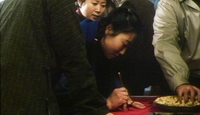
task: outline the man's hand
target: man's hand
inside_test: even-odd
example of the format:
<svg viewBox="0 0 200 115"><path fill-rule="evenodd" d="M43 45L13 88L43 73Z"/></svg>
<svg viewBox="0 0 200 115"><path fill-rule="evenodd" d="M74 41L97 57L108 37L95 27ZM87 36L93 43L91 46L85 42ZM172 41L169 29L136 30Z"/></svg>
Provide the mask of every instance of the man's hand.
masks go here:
<svg viewBox="0 0 200 115"><path fill-rule="evenodd" d="M123 104L127 103L128 99L129 99L129 95L127 89L123 87L119 88L114 89L110 96L107 98L107 105L109 109L109 110L113 110L117 108Z"/></svg>
<svg viewBox="0 0 200 115"><path fill-rule="evenodd" d="M184 84L185 85L181 85L177 87L176 92L178 95L180 100L180 102L183 98L185 102L188 102L189 98L193 103L196 98L200 103L200 89L192 85Z"/></svg>

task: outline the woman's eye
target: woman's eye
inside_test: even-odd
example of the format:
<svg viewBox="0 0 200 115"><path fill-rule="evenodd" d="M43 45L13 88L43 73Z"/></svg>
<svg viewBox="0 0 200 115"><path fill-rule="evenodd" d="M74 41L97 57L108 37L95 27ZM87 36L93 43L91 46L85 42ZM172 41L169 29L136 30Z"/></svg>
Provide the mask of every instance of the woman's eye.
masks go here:
<svg viewBox="0 0 200 115"><path fill-rule="evenodd" d="M95 6L99 3L91 3Z"/></svg>
<svg viewBox="0 0 200 115"><path fill-rule="evenodd" d="M106 5L101 5L102 7L106 7Z"/></svg>

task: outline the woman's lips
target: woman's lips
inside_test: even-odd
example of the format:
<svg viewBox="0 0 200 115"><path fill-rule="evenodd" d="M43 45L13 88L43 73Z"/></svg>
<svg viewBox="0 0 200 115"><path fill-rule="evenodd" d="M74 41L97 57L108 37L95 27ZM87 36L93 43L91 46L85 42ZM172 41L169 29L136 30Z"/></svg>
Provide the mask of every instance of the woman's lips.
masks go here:
<svg viewBox="0 0 200 115"><path fill-rule="evenodd" d="M95 15L91 15L95 18L93 19L97 19L101 16Z"/></svg>

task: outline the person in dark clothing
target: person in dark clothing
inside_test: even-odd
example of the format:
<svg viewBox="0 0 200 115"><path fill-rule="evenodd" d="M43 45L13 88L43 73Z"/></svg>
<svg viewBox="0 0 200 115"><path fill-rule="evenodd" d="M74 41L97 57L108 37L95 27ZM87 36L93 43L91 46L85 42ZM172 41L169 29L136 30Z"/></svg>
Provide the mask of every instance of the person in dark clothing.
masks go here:
<svg viewBox="0 0 200 115"><path fill-rule="evenodd" d="M82 28L84 31L85 36L90 37L92 38L89 34L91 30L95 30L95 26L91 26L94 24L98 25L99 25L97 35L93 37L95 37L94 41L90 41L86 42L87 53L88 55L88 59L93 68L94 73L96 73L97 68L102 67L103 67L110 72L111 72L109 67L112 61L111 60L120 56L124 54L128 46L134 41L135 41L137 33L139 33L141 25L139 19L133 10L128 9L124 8L117 8L109 13L107 17L101 19L99 23L100 24L96 24L99 22L97 21L91 21L87 19L86 19L80 23ZM120 83L119 79L115 77L109 76L109 78L107 78L103 76L96 76L98 87L98 88L101 92L107 99L107 103L108 103L112 102L113 110L121 105L119 101L121 97L117 97L116 94L118 92L122 92L122 93L126 90ZM131 105L137 107L137 105L140 102L136 102ZM136 35L131 35L130 33L134 33ZM138 108L141 108L139 105ZM133 38L132 40L129 38ZM100 90L104 89L104 91ZM107 95L103 94L107 93ZM132 101L131 98L130 101ZM106 73L109 74L111 73ZM141 107L143 108L144 106Z"/></svg>
<svg viewBox="0 0 200 115"><path fill-rule="evenodd" d="M88 40L86 37L86 42L87 56L89 61L93 68L93 72L96 73L96 68L99 67L99 64L109 64L105 68L109 67L110 60L124 54L127 48L131 42L135 40L138 32L139 32L140 28L140 22L136 14L132 10L124 8L119 8L110 12L107 17L103 18L99 21L93 21L89 19L86 19L81 22L80 23L81 26L85 36L88 37L95 38L92 40ZM126 88L122 87L120 83L118 78L106 78L103 76L99 76L101 77L96 78L99 90L106 86L108 88L103 92L106 92L111 89L111 93L107 96L105 96L105 97L107 101L107 105L111 111L112 110L115 109L126 103L130 102L132 107L133 106L134 106L138 108L144 108L144 105L138 102L131 100L127 91ZM98 27L97 35L90 34L91 30L97 30ZM116 83L116 85L108 87L107 83ZM103 83L100 79L102 79L103 78L106 82ZM98 26L93 26L93 25L97 25Z"/></svg>
<svg viewBox="0 0 200 115"><path fill-rule="evenodd" d="M65 75L70 89L70 94L72 97L74 103L84 115L106 115L109 111L106 105L106 102L100 94L97 89L95 78L90 66L87 60L83 36L76 14L74 12L75 8L74 1L68 0L29 0L5 0L2 6L0 15L1 17L1 71L1 115L42 115L46 114L50 115L59 115L59 110L56 98L53 93L52 88L59 78L62 71Z"/></svg>
<svg viewBox="0 0 200 115"><path fill-rule="evenodd" d="M75 2L76 8L77 6L76 12L79 16L80 21L81 21L86 18L89 19L94 20L98 20L106 15L106 13L107 13L115 6L111 6L113 5L111 0L97 0L99 1L95 0L78 0Z"/></svg>
<svg viewBox="0 0 200 115"><path fill-rule="evenodd" d="M110 4L110 0L102 0L98 1L94 0L76 0L75 5L76 9L75 11L75 15L76 13L79 20L80 21L82 21L87 18L91 20L98 20L102 17L104 17L104 14L105 12L108 8ZM66 80L66 78L64 74L62 74L60 79L59 80L55 85L53 88L54 93L57 99L60 110L60 114L62 115L69 114L81 114L77 107L75 105L70 94L70 89L68 84ZM91 31L89 34L91 36L96 34L97 29L95 30L96 29L92 30ZM93 38L84 36L86 39L87 37L86 41L93 40ZM98 26L94 24L91 26L96 27ZM65 109L68 108L70 109ZM87 28L86 26L85 28ZM79 22L78 23L79 25Z"/></svg>

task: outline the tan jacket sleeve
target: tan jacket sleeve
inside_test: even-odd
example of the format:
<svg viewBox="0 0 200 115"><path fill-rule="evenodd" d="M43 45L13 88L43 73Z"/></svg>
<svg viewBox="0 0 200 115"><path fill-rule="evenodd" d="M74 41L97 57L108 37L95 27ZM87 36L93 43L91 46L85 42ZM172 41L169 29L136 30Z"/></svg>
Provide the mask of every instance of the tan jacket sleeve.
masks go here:
<svg viewBox="0 0 200 115"><path fill-rule="evenodd" d="M156 14L154 18L154 23L153 25L154 29L153 44L155 49L154 50L155 55L162 68L163 71L166 79L171 89L174 90L180 85L183 84L188 83L189 71L188 67L184 60L182 59L181 54L181 49L179 46L178 41L180 40L178 36L179 35L177 18L176 15L176 11L174 11L174 8L169 4L178 4L178 1L177 2L173 1L162 0L161 2L160 0L158 7L156 11ZM177 8L181 6L177 5ZM169 2L173 2L174 3L169 3Z"/></svg>

